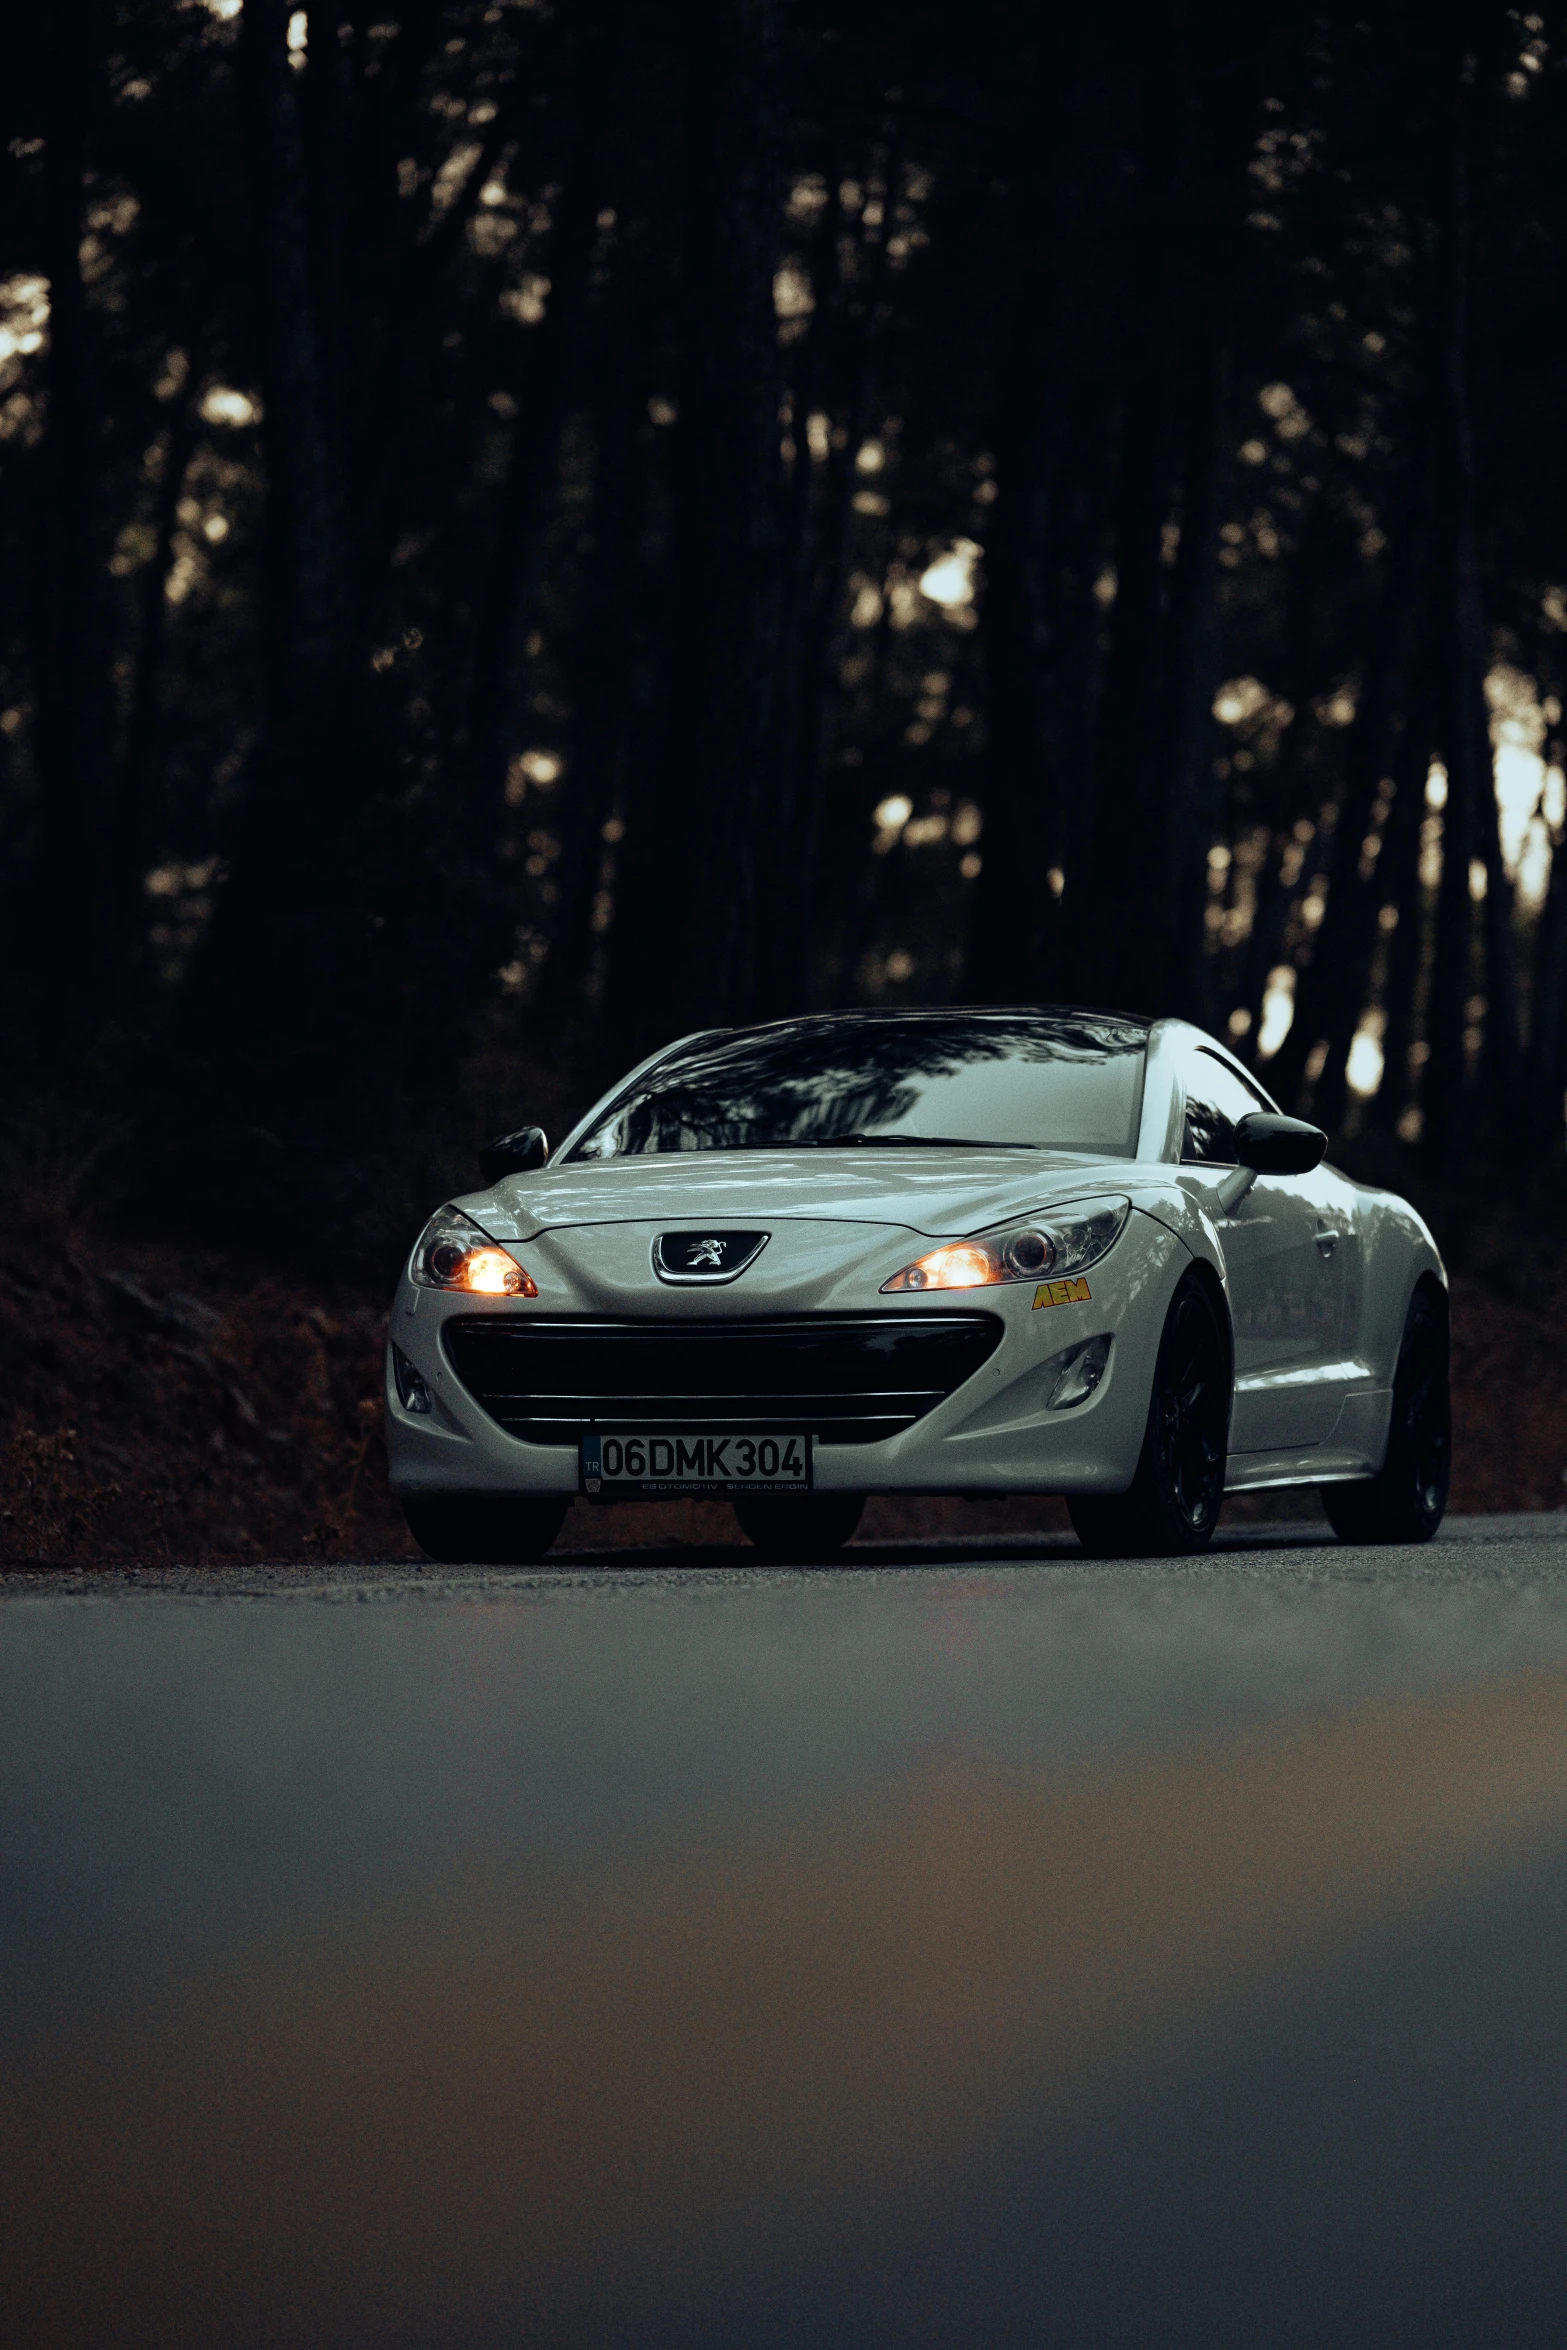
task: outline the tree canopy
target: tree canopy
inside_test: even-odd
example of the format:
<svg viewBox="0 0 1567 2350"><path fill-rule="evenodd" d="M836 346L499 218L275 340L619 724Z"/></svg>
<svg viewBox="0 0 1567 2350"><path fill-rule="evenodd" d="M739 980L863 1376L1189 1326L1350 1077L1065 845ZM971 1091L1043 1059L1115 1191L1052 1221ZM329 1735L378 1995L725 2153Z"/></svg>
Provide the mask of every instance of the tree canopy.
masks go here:
<svg viewBox="0 0 1567 2350"><path fill-rule="evenodd" d="M1476 1150L1559 1152L1567 1074L1567 866L1561 738L1567 611L1567 460L1555 410L1567 237L1561 11L1157 4L1137 14L785 0L433 0L289 10L286 0L59 0L14 27L0 182L0 773L8 1026L20 1094L75 1086L115 1101L201 1212L265 1223L354 1217L392 1154L452 1116L487 1039L566 1037L613 1059L687 1030L836 1004L1077 1001L1198 1018L1228 1036L1278 1095L1341 1134L1376 1128L1445 1167Z"/></svg>

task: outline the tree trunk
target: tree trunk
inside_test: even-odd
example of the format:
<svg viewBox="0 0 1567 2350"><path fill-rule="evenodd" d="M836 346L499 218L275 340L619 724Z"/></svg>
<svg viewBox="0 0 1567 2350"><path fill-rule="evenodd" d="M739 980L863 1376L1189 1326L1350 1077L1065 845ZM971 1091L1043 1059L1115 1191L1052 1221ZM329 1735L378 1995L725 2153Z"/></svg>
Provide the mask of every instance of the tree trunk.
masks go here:
<svg viewBox="0 0 1567 2350"><path fill-rule="evenodd" d="M634 712L636 551L647 418L645 367L631 370L618 403L601 411L599 456L593 511L594 544L591 569L570 670L572 702L577 721L562 853L555 875L559 893L557 914L537 997L537 1016L545 1027L565 1021L581 1008L595 946L593 913L604 856L603 824L619 797Z"/></svg>
<svg viewBox="0 0 1567 2350"><path fill-rule="evenodd" d="M1521 1124L1526 1145L1534 1155L1546 1152L1561 1144L1564 1121L1564 1096L1567 1092L1567 828L1564 824L1553 839L1548 891L1538 919L1531 998L1531 1022Z"/></svg>
<svg viewBox="0 0 1567 2350"><path fill-rule="evenodd" d="M1071 951L1093 1001L1157 1012L1163 987L1164 887L1168 816L1156 773L1157 729L1163 682L1164 528L1169 516L1166 428L1172 319L1172 209L1190 99L1178 8L1166 5L1149 24L1145 47L1136 272L1127 297L1132 329L1114 519L1116 579L1094 769L1091 855L1086 873L1068 876L1067 921Z"/></svg>
<svg viewBox="0 0 1567 2350"><path fill-rule="evenodd" d="M1418 994L1426 957L1426 907L1420 873L1422 831L1426 815L1426 787L1430 764L1430 734L1423 712L1413 702L1400 749L1395 795L1377 868L1377 896L1381 908L1392 907L1396 915L1383 994L1384 1014L1382 1077L1370 1111L1374 1124L1393 1131L1412 1097L1411 1051L1416 1040Z"/></svg>
<svg viewBox="0 0 1567 2350"><path fill-rule="evenodd" d="M266 495L261 590L263 711L246 801L231 845L232 865L186 1001L187 1034L211 1066L231 1116L264 1128L280 1143L301 1130L320 1142L345 1116L350 1076L370 1067L355 1006L370 983L356 829L380 779L374 763L353 626L350 553L335 391L329 381L313 261L312 203L298 93L286 46L288 0L246 0L238 63L250 172L256 317L261 357Z"/></svg>
<svg viewBox="0 0 1567 2350"><path fill-rule="evenodd" d="M1040 685L1042 754L1052 778L1050 797L1054 828L1054 862L1041 850L1035 854L1045 887L1055 896L1057 880L1064 884L1063 900L1037 938L1041 961L1033 984L1042 997L1070 1001L1084 994L1083 980L1072 954L1074 888L1087 888L1092 851L1092 784L1105 655L1098 583L1104 557L1104 520L1114 476L1116 438L1102 383L1087 378L1073 391L1062 440L1074 461L1059 476L1047 616L1053 651ZM1001 851L990 843L987 824L985 863Z"/></svg>
<svg viewBox="0 0 1567 2350"><path fill-rule="evenodd" d="M810 1007L817 998L821 879L819 868L830 708L836 691L835 659L851 524L856 454L866 434L872 402L890 220L874 233L860 229L853 270L843 269L843 247L849 237L842 201L843 143L835 130L825 159L828 195L809 255L815 306L792 391L794 459L783 502L784 614L780 627L780 678L788 681L779 703L776 750L776 842L763 894L765 907L758 1009L774 1016ZM874 146L863 178L886 189L884 213L892 210L900 164L896 155ZM828 448L821 461L810 454L807 425L813 412L829 419Z"/></svg>
<svg viewBox="0 0 1567 2350"><path fill-rule="evenodd" d="M996 427L997 497L990 513L982 610L983 644L988 682L984 861L973 895L965 969L965 992L971 1001L1007 1003L1027 1000L1037 989L1039 969L1052 959L1044 933L1055 922L1057 902L1044 882L1046 869L1056 860L1056 832L1040 705L1041 671L1050 654L1043 577L1051 460L1045 449L1048 425L1035 348L1035 304L1025 297L1006 357Z"/></svg>
<svg viewBox="0 0 1567 2350"><path fill-rule="evenodd" d="M1439 672L1442 744L1448 771L1437 945L1428 1028L1430 1051L1424 1093L1423 1147L1432 1163L1448 1169L1465 1153L1470 1130L1467 1035L1476 968L1471 862L1478 857L1500 885L1485 921L1487 1000L1485 1056L1493 1108L1501 1119L1518 1096L1517 1010L1511 948L1511 904L1496 849L1495 795L1484 683L1488 660L1475 542L1475 479L1467 368L1468 296L1472 240L1471 185L1474 60L1460 55L1453 81L1453 128L1440 227L1438 278L1440 292L1438 365L1441 624Z"/></svg>
<svg viewBox="0 0 1567 2350"><path fill-rule="evenodd" d="M1229 352L1219 343L1219 322L1211 313L1219 292L1214 288L1199 333L1190 389L1181 538L1171 586L1165 717L1162 736L1167 848L1161 974L1149 979L1150 1000L1160 1008L1206 1025L1211 1018L1209 966L1205 951L1207 857L1215 822L1213 700L1219 681L1218 535L1222 445L1228 408Z"/></svg>
<svg viewBox="0 0 1567 2350"><path fill-rule="evenodd" d="M779 405L781 384L773 296L779 220L777 0L694 0L684 16L688 101L682 380L675 457L676 510L673 597L679 620L672 651L669 730L655 785L646 796L625 860L629 884L617 921L618 994L641 1037L747 1016L756 1002L762 874L774 846L768 795L775 771L772 742L781 630Z"/></svg>
<svg viewBox="0 0 1567 2350"><path fill-rule="evenodd" d="M1206 951L1207 859L1217 821L1213 703L1219 680L1221 630L1219 540L1229 432L1233 313L1255 146L1259 92L1253 63L1243 44L1238 55L1227 10L1178 18L1180 36L1193 50L1187 76L1187 132L1179 177L1182 235L1179 313L1186 343L1180 537L1168 592L1158 775L1150 780L1158 816L1149 836L1156 858L1143 875L1144 924L1152 956L1143 981L1148 1002L1206 1024L1212 1017L1212 968Z"/></svg>
<svg viewBox="0 0 1567 2350"><path fill-rule="evenodd" d="M87 66L89 17L81 0L62 0L47 13L45 82L42 252L50 290L47 409L36 532L35 648L38 761L42 796L34 961L54 1002L71 1013L86 1010L104 974L109 935L104 844L108 816L109 746L103 587L104 536L100 448L102 421L95 334L80 263L87 152L87 108L94 88Z"/></svg>
<svg viewBox="0 0 1567 2350"><path fill-rule="evenodd" d="M1161 429L1165 406L1162 374L1150 349L1127 402L1122 428L1115 530L1117 580L1102 693L1092 792L1092 845L1086 871L1068 875L1065 907L1072 954L1084 973L1090 998L1136 1011L1160 1008L1144 996L1157 967L1143 925L1152 879L1164 852L1163 827L1153 788L1154 718L1158 706L1163 608L1162 534L1166 508Z"/></svg>
<svg viewBox="0 0 1567 2350"><path fill-rule="evenodd" d="M1469 1107L1467 1028L1468 1009L1476 973L1474 925L1469 873L1472 836L1470 782L1462 752L1457 763L1449 756L1447 795L1442 818L1442 872L1437 897L1436 940L1425 1025L1428 1050L1421 1090L1423 1152L1436 1167L1448 1171L1464 1153ZM1452 686L1442 697L1447 704L1444 749L1452 744Z"/></svg>
<svg viewBox="0 0 1567 2350"><path fill-rule="evenodd" d="M550 293L544 319L524 336L524 370L506 475L498 503L495 535L479 607L466 732L466 791L471 815L483 822L498 808L516 741L524 663L522 649L542 578L546 551L544 521L560 445L571 351L587 290L603 191L609 112L606 100L624 10L620 0L600 0L580 36L574 72L577 124L550 246Z"/></svg>
<svg viewBox="0 0 1567 2350"><path fill-rule="evenodd" d="M331 381L312 249L325 240L314 224L300 108L286 49L287 0L246 0L241 58L248 111L257 212L265 403L263 441L268 479L266 641L269 720L276 745L303 749L309 766L310 730L329 717L347 670L350 605L347 523L335 389Z"/></svg>
<svg viewBox="0 0 1567 2350"><path fill-rule="evenodd" d="M772 865L770 980L759 1008L776 1013L814 1008L822 1001L823 874L822 847L834 707L845 638L844 590L852 532L856 460L875 411L878 351L885 319L891 217L874 233L862 229L852 281L841 276L841 157L831 167L832 184L821 233L817 315L810 340L810 366L797 400L796 439L815 400L831 421L828 450L796 512L805 529L784 643L782 675L792 681L780 717L779 825ZM891 214L902 168L900 148L882 139L864 176L885 188L884 212Z"/></svg>
<svg viewBox="0 0 1567 2350"><path fill-rule="evenodd" d="M178 506L194 442L196 372L195 368L179 396L166 434L154 526L154 549L143 578L132 695L121 762L112 838L112 881L117 914L118 943L123 953L142 903L142 871L147 790L159 741L168 607L166 594Z"/></svg>
<svg viewBox="0 0 1567 2350"><path fill-rule="evenodd" d="M1270 818L1272 839L1258 883L1256 909L1249 937L1237 955L1238 970L1223 999L1227 1012L1244 1011L1247 1017L1242 1032L1254 1052L1269 975L1284 959L1284 940L1292 912L1323 865L1322 808L1311 804L1307 712L1325 682L1324 615L1331 597L1335 553L1333 520L1325 499L1318 497L1308 515L1287 586L1287 624L1283 632L1285 663L1278 689L1295 714L1284 732L1259 816ZM1293 824L1308 812L1316 833L1292 881L1286 882ZM1268 1063L1270 1088L1279 1094L1273 1078L1277 1055Z"/></svg>
<svg viewBox="0 0 1567 2350"><path fill-rule="evenodd" d="M1052 43L1048 64L1038 45L1028 58L1029 97L1015 130L1020 152L1013 177L1010 270L1014 307L1002 352L994 432L997 495L989 516L981 623L988 684L984 858L971 903L965 966L965 994L973 1001L1014 1002L1035 997L1059 958L1060 903L1045 879L1061 855L1057 777L1046 730L1047 675L1056 651L1049 586L1059 542L1056 493L1069 365L1064 326L1064 274L1074 247L1071 231L1081 196L1081 162L1073 143L1079 34L1074 28L1064 57Z"/></svg>
<svg viewBox="0 0 1567 2350"><path fill-rule="evenodd" d="M360 73L355 93L363 157L356 201L370 267L357 269L352 290L355 326L351 397L356 599L363 610L371 607L398 538L409 521L409 478L426 470L428 420L442 397L439 375L446 355L435 331L446 273L456 268L481 195L563 46L559 13L513 12L525 30L511 81L495 91L495 116L484 128L476 159L455 198L415 233L412 209L399 192L399 172L405 161L431 166L433 119L423 104L423 79L446 24L441 0L409 0L390 58L374 57L365 19L356 28Z"/></svg>
<svg viewBox="0 0 1567 2350"><path fill-rule="evenodd" d="M1301 1097L1307 1060L1319 1044L1327 1054L1308 1105L1316 1122L1335 1132L1345 1109L1344 1071L1350 1046L1363 1011L1376 939L1377 892L1374 875L1362 882L1360 867L1379 789L1391 770L1427 600L1430 551L1423 459L1417 458L1417 475L1397 537L1376 640L1361 684L1360 703L1348 745L1348 772L1334 830L1325 914L1298 983L1295 1016L1271 1074L1282 1099Z"/></svg>

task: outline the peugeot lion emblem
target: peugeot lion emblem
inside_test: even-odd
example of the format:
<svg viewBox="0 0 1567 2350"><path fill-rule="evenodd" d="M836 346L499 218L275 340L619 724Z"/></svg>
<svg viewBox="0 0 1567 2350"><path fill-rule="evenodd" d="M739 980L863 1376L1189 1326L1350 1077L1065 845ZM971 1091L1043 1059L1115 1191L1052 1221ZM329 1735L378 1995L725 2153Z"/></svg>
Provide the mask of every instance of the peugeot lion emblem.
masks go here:
<svg viewBox="0 0 1567 2350"><path fill-rule="evenodd" d="M655 1239L652 1252L653 1270L662 1281L673 1284L726 1282L737 1278L754 1260L771 1237L766 1231L700 1231L664 1232Z"/></svg>

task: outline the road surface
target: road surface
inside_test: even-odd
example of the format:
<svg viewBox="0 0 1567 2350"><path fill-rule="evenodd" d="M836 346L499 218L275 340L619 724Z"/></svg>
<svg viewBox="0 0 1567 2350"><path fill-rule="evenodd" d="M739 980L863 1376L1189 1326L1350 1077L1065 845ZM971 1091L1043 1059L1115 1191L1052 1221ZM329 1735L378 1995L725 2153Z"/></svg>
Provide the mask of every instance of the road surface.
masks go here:
<svg viewBox="0 0 1567 2350"><path fill-rule="evenodd" d="M1195 1565L1088 1564L1066 1539L854 1551L844 1568L785 1573L712 1551L507 1572L400 1567L0 1576L0 2302L17 2345L420 2346L1122 2345L1556 2345L1567 2314L1567 1517L1461 1522L1426 1551L1350 1551L1299 1527L1233 1541Z"/></svg>

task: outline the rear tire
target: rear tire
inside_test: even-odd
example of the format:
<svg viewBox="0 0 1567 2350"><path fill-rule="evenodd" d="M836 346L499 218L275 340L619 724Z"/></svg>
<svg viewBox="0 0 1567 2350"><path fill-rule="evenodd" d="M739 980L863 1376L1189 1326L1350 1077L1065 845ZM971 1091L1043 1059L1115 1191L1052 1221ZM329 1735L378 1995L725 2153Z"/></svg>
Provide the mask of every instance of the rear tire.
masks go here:
<svg viewBox="0 0 1567 2350"><path fill-rule="evenodd" d="M1131 1487L1123 1496L1069 1495L1068 1510L1084 1551L1101 1556L1170 1556L1199 1552L1210 1543L1223 1497L1231 1400L1229 1353L1217 1311L1206 1285L1189 1272L1177 1288L1168 1312L1156 1362L1145 1437Z"/></svg>
<svg viewBox="0 0 1567 2350"><path fill-rule="evenodd" d="M742 1533L768 1560L792 1564L819 1564L830 1560L842 1550L856 1530L864 1508L863 1495L815 1494L798 1498L763 1496L735 1501L733 1505Z"/></svg>
<svg viewBox="0 0 1567 2350"><path fill-rule="evenodd" d="M1416 1544L1433 1538L1447 1506L1451 1461L1451 1422L1448 1373L1449 1333L1445 1298L1432 1287L1422 1286L1410 1301L1395 1372L1388 1444L1383 1468L1376 1477L1323 1487L1322 1498L1330 1524L1341 1539L1354 1544Z"/></svg>
<svg viewBox="0 0 1567 2350"><path fill-rule="evenodd" d="M413 1538L429 1558L439 1563L508 1565L533 1563L543 1558L559 1534L569 1506L569 1497L439 1495L408 1497L402 1507Z"/></svg>

